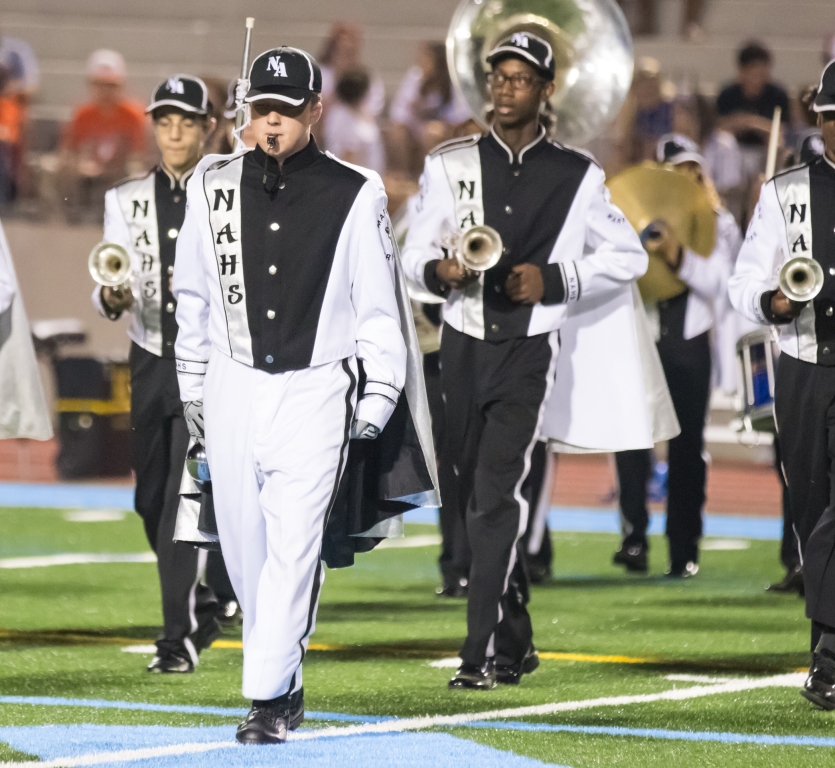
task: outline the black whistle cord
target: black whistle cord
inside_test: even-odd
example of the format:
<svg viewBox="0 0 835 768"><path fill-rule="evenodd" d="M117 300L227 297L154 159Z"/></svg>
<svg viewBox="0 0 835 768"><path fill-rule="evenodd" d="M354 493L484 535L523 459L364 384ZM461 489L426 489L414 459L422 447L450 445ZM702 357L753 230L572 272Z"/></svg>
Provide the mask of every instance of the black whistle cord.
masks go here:
<svg viewBox="0 0 835 768"><path fill-rule="evenodd" d="M269 171L268 166L270 155L265 152L264 167L264 172L262 180L262 185L267 193L274 194L277 189L283 188L282 167L277 163L278 167L278 173L275 180L272 185L268 186ZM275 147L275 139L273 136L269 136L267 140L269 148L271 149Z"/></svg>

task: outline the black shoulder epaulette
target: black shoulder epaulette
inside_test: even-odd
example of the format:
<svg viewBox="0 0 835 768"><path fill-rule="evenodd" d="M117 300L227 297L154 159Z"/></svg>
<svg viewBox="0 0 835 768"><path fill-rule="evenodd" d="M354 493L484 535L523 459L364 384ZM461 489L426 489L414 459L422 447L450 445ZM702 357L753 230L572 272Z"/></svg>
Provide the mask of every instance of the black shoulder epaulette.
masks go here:
<svg viewBox="0 0 835 768"><path fill-rule="evenodd" d="M117 182L112 188L115 189L131 182L140 181L146 179L152 174L156 173L158 166L155 166L149 170L150 171L133 174Z"/></svg>
<svg viewBox="0 0 835 768"><path fill-rule="evenodd" d="M601 165L591 153L581 148L572 147L561 143L553 139L550 143L559 149L566 152L566 153L574 155L599 167L602 169Z"/></svg>
<svg viewBox="0 0 835 768"><path fill-rule="evenodd" d="M463 137L451 139L442 143L436 147L430 152L429 156L434 157L449 151L474 145L482 138L483 134L478 133Z"/></svg>

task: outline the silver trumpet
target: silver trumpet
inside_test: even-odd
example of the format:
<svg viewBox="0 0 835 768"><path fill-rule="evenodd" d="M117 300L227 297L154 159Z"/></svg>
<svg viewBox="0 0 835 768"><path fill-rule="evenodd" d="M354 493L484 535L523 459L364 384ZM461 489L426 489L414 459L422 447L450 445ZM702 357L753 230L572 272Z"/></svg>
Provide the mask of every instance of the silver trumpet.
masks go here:
<svg viewBox="0 0 835 768"><path fill-rule="evenodd" d="M816 260L805 257L795 257L786 262L781 269L779 276L779 287L783 294L792 301L804 303L811 301L820 293L824 282L824 276L822 268Z"/></svg>
<svg viewBox="0 0 835 768"><path fill-rule="evenodd" d="M88 258L88 269L95 282L104 287L108 287L119 297L130 297L132 303L132 293L130 285L130 280L132 269L129 255L124 247L114 243L102 242L93 248Z"/></svg>
<svg viewBox="0 0 835 768"><path fill-rule="evenodd" d="M472 227L464 232L455 232L446 239L444 245L451 254L458 260L462 267L477 272L483 272L495 266L501 258L503 247L501 236L494 228L485 225Z"/></svg>

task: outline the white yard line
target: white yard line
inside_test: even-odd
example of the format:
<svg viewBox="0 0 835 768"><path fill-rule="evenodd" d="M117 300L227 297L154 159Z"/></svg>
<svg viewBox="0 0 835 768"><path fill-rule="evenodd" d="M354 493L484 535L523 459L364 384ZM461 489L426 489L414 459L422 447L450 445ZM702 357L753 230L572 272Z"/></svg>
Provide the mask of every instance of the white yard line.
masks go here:
<svg viewBox="0 0 835 768"><path fill-rule="evenodd" d="M721 694L775 687L800 687L805 679L805 673L792 673L762 678L741 678L722 683L671 689L665 692L627 696L606 697L446 716L431 716L408 718L350 726L335 726L290 734L289 738L294 741L382 733L392 733L421 730L437 727L450 727L488 720L515 719L602 707L613 707L662 701L679 701ZM1 763L6 768L74 768L111 762L116 763L158 758L175 755L205 752L236 747L236 742L191 743L152 748L119 751L59 759L37 763Z"/></svg>
<svg viewBox="0 0 835 768"><path fill-rule="evenodd" d="M22 569L53 566L98 563L156 563L156 555L152 552L143 552L141 553L111 554L89 553L68 553L51 555L0 559L0 569Z"/></svg>

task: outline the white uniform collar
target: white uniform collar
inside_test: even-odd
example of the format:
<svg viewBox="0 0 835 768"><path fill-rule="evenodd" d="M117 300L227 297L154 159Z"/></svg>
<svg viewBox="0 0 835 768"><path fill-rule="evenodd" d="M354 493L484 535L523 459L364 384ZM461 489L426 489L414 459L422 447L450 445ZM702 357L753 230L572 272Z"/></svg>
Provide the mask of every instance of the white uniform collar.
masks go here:
<svg viewBox="0 0 835 768"><path fill-rule="evenodd" d="M546 134L545 128L540 125L538 134L534 140L520 150L518 157L519 164L523 163L523 158L526 152L545 138ZM495 131L495 127L491 127L491 133L496 142L507 152L511 165L514 161L514 156L512 150L499 137Z"/></svg>
<svg viewBox="0 0 835 768"><path fill-rule="evenodd" d="M170 182L170 188L172 191L176 189L178 185L181 189L185 190L186 184L188 180L193 174L197 167L197 164L180 176L179 183L176 177L165 165L161 160L159 167L167 176Z"/></svg>

